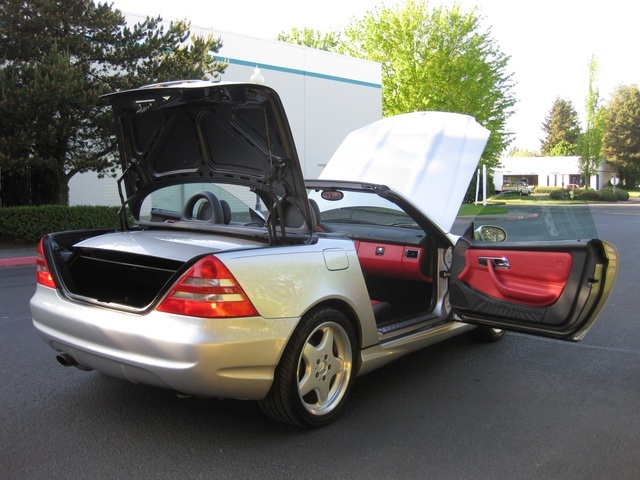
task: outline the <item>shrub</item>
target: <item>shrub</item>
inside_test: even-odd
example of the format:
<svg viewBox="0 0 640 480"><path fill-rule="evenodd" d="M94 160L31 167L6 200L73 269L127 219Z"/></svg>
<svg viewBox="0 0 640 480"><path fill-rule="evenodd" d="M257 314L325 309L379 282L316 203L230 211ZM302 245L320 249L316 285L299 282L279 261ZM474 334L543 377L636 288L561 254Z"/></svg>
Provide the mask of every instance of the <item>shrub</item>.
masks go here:
<svg viewBox="0 0 640 480"><path fill-rule="evenodd" d="M543 194L546 193L550 194L555 191L563 191L565 190L561 187L553 186L536 186L535 189L535 193L539 194Z"/></svg>
<svg viewBox="0 0 640 480"><path fill-rule="evenodd" d="M569 191L567 191L561 188L555 188L549 192L549 198L553 200L560 200L569 199L570 195Z"/></svg>
<svg viewBox="0 0 640 480"><path fill-rule="evenodd" d="M118 228L120 224L118 213L119 207L99 206L74 206L70 207L55 205L46 205L42 206L32 207L25 206L0 208L0 236L13 239L19 242L36 242L46 233L69 230L80 230L102 228ZM134 222L130 218L130 223Z"/></svg>
<svg viewBox="0 0 640 480"><path fill-rule="evenodd" d="M616 187L615 192L614 194L613 189L613 187L609 186L604 188L600 191L604 194L609 195L609 191L611 195L615 196L616 200L621 201L625 201L629 200L629 193L626 191Z"/></svg>
<svg viewBox="0 0 640 480"><path fill-rule="evenodd" d="M616 194L611 190L602 190L599 192L603 201L612 202L617 202L618 198Z"/></svg>
<svg viewBox="0 0 640 480"><path fill-rule="evenodd" d="M588 189L584 190L580 189L574 191L574 198L584 201L600 201L604 200L602 193L598 191L592 189Z"/></svg>

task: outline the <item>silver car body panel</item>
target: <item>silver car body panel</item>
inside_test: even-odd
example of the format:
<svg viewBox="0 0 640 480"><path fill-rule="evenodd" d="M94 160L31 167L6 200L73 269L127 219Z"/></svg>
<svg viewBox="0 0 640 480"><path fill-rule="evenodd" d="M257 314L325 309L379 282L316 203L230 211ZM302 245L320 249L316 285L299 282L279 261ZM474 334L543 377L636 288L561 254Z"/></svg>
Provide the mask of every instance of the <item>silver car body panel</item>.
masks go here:
<svg viewBox="0 0 640 480"><path fill-rule="evenodd" d="M209 253L216 253L224 250L244 248L262 248L266 246L263 242L233 237L224 237L201 232L153 230L145 231L131 231L117 232L94 237L78 242L75 246L79 248L124 252L176 260L185 262L197 256Z"/></svg>
<svg viewBox="0 0 640 480"><path fill-rule="evenodd" d="M468 324L457 322L447 322L438 326L387 342L376 345L362 352L362 367L358 375L362 375L374 370L404 355L421 349L460 334L464 332L472 330L477 327Z"/></svg>

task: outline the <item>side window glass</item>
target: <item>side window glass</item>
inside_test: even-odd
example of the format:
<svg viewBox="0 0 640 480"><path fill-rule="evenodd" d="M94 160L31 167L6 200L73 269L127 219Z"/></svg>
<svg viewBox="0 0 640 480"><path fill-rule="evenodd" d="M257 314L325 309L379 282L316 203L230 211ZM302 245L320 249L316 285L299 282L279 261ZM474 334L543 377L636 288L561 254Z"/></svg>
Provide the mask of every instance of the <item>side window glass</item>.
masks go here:
<svg viewBox="0 0 640 480"><path fill-rule="evenodd" d="M466 236L472 236L476 240L488 242L523 242L576 241L597 238L597 232L588 205L583 203L562 204L544 203L531 203L520 202L512 204L503 204L487 205L474 219L471 227Z"/></svg>

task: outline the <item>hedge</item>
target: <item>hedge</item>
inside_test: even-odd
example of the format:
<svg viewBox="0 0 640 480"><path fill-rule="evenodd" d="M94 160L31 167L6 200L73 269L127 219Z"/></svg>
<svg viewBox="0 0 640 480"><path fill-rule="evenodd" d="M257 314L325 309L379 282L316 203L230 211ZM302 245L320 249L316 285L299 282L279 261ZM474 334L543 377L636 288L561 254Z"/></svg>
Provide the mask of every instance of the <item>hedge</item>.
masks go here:
<svg viewBox="0 0 640 480"><path fill-rule="evenodd" d="M550 193L559 191L561 192L565 191L563 187L553 186L536 186L535 189L535 193L537 194Z"/></svg>
<svg viewBox="0 0 640 480"><path fill-rule="evenodd" d="M54 232L69 230L79 230L99 228L118 228L120 224L118 213L119 207L101 206L73 206L69 207L57 205L45 205L35 207L25 206L0 208L0 236L20 242L37 242L44 234Z"/></svg>

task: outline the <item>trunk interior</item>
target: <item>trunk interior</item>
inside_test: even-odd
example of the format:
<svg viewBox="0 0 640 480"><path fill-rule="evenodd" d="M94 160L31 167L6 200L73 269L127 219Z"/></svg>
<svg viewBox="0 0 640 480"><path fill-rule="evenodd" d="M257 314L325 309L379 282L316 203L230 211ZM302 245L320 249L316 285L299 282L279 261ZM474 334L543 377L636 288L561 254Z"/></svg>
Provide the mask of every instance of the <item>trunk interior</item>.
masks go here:
<svg viewBox="0 0 640 480"><path fill-rule="evenodd" d="M62 234L51 236L51 255L54 260L59 277L67 292L72 295L104 303L121 305L137 309L141 309L151 304L166 284L183 265L180 261L170 260L123 252L78 248L72 246L88 237L79 235Z"/></svg>

